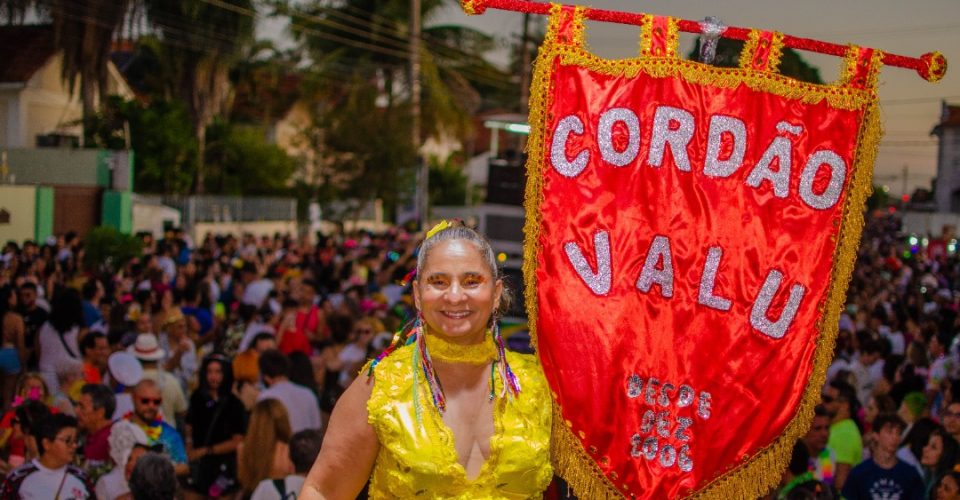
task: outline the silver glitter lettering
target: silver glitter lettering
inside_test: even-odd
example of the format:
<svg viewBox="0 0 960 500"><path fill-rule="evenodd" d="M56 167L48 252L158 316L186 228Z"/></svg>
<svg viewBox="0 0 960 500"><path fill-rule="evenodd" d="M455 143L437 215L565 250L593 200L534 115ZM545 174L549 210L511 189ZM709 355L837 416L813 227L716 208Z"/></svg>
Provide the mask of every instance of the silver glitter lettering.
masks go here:
<svg viewBox="0 0 960 500"><path fill-rule="evenodd" d="M697 408L697 414L701 419L706 420L710 418L711 414L711 402L712 398L709 392L700 392Z"/></svg>
<svg viewBox="0 0 960 500"><path fill-rule="evenodd" d="M648 437L644 442L642 446L642 453L644 457L648 460L652 460L656 458L659 445L658 441L656 437Z"/></svg>
<svg viewBox="0 0 960 500"><path fill-rule="evenodd" d="M699 286L698 303L717 310L724 311L728 311L732 306L731 300L720 296L714 295L714 290L716 282L716 277L721 259L723 254L723 249L719 246L709 248L706 262Z"/></svg>
<svg viewBox="0 0 960 500"><path fill-rule="evenodd" d="M650 378L647 383L647 387L645 393L645 401L648 405L653 406L655 405L656 398L658 390L660 383L658 379L654 378Z"/></svg>
<svg viewBox="0 0 960 500"><path fill-rule="evenodd" d="M644 412L641 423L641 433L646 434L650 433L653 429L656 421L656 413L652 410L648 410Z"/></svg>
<svg viewBox="0 0 960 500"><path fill-rule="evenodd" d="M782 338L792 323L798 308L805 294L805 287L799 284L795 284L791 287L789 298L780 316L776 321L772 321L768 318L767 314L774 297L778 291L784 275L776 269L771 269L752 307L750 321L753 328L770 337L776 339Z"/></svg>
<svg viewBox="0 0 960 500"><path fill-rule="evenodd" d="M846 165L843 159L836 153L830 150L820 150L811 155L803 169L799 186L799 193L802 200L812 208L822 210L829 209L837 203L841 194L846 174ZM820 167L825 164L831 168L831 175L829 183L823 193L818 195L813 192L813 186L816 175Z"/></svg>
<svg viewBox="0 0 960 500"><path fill-rule="evenodd" d="M666 411L662 411L657 413L657 417L656 424L657 433L662 437L669 437L670 433L671 421L669 417L670 413Z"/></svg>
<svg viewBox="0 0 960 500"><path fill-rule="evenodd" d="M580 118L574 115L569 115L562 119L558 124L554 132L551 150L551 162L556 171L562 175L569 178L574 178L580 174L586 167L589 161L590 156L590 152L585 149L577 154L575 158L572 162L568 160L566 153L566 144L571 133L580 135L584 133L584 125Z"/></svg>
<svg viewBox="0 0 960 500"><path fill-rule="evenodd" d="M640 148L640 129L638 116L631 110L626 108L613 108L604 112L599 119L598 128L598 146L603 160L616 167L624 167L635 160ZM624 151L618 153L613 143L613 125L618 122L622 122L626 125L628 133L628 143Z"/></svg>
<svg viewBox="0 0 960 500"><path fill-rule="evenodd" d="M599 296L603 296L610 292L612 280L611 257L609 238L607 231L597 231L594 235L594 247L597 266L597 272L593 271L579 246L574 242L565 242L564 249L569 261L583 281L593 293Z"/></svg>
<svg viewBox="0 0 960 500"><path fill-rule="evenodd" d="M689 406L694 402L695 398L695 390L690 386L685 384L680 386L678 394L677 408L683 408Z"/></svg>
<svg viewBox="0 0 960 500"><path fill-rule="evenodd" d="M692 113L679 108L668 106L658 106L655 112L648 164L654 167L661 167L665 153L666 145L669 144L675 163L680 170L690 172L691 168L687 152L687 146L694 135L694 119ZM671 129L672 123L678 123L677 128Z"/></svg>
<svg viewBox="0 0 960 500"><path fill-rule="evenodd" d="M747 137L746 128L744 122L737 118L720 115L713 115L710 122L704 174L708 176L725 178L733 174L743 163L746 149ZM733 149L729 158L725 160L719 160L724 133L732 134L733 142Z"/></svg>
<svg viewBox="0 0 960 500"><path fill-rule="evenodd" d="M747 178L746 184L756 188L765 179L772 183L775 196L785 198L788 194L792 159L791 152L792 143L788 138L780 136L773 140ZM770 168L775 158L779 160L779 167L776 172Z"/></svg>
<svg viewBox="0 0 960 500"><path fill-rule="evenodd" d="M658 235L653 240L648 251L645 262L635 287L645 293L649 293L652 285L656 283L660 285L662 297L671 298L673 294L673 287L674 271L672 260L670 240L665 236ZM662 260L662 268L658 269L656 264Z"/></svg>
<svg viewBox="0 0 960 500"><path fill-rule="evenodd" d="M670 468L676 463L677 455L676 449L672 445L667 444L662 447L659 454L659 464L665 468Z"/></svg>
<svg viewBox="0 0 960 500"><path fill-rule="evenodd" d="M628 387L627 394L629 398L633 399L639 397L642 393L642 379L638 375L634 374L629 377L628 382Z"/></svg>
<svg viewBox="0 0 960 500"><path fill-rule="evenodd" d="M690 435L686 433L693 423L693 419L686 417L678 417L678 427L675 433L676 439L680 441L687 441L690 439Z"/></svg>
<svg viewBox="0 0 960 500"><path fill-rule="evenodd" d="M680 449L678 460L678 466L681 471L685 472L689 472L693 470L693 461L690 456L689 445L683 445Z"/></svg>
<svg viewBox="0 0 960 500"><path fill-rule="evenodd" d="M632 457L637 458L641 457L641 452L640 448L643 441L640 434L634 434L631 438L631 449L630 453Z"/></svg>
<svg viewBox="0 0 960 500"><path fill-rule="evenodd" d="M779 121L776 126L776 130L781 133L789 133L798 136L802 134L803 130L803 125L794 125L788 122L784 121Z"/></svg>
<svg viewBox="0 0 960 500"><path fill-rule="evenodd" d="M668 393L675 390L675 386L668 382L661 386L659 401L659 405L665 407L670 405L670 396Z"/></svg>

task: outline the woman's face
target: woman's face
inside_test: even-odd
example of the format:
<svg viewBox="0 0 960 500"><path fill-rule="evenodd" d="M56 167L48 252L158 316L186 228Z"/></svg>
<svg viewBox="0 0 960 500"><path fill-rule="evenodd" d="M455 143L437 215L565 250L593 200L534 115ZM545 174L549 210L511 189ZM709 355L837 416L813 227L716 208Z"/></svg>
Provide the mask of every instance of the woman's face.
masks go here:
<svg viewBox="0 0 960 500"><path fill-rule="evenodd" d="M463 344L478 343L482 341L494 310L500 299L503 287L501 280L495 280L490 268L475 245L467 240L449 240L438 243L430 250L421 273L414 285L414 292L416 304L430 330Z"/></svg>
<svg viewBox="0 0 960 500"><path fill-rule="evenodd" d="M37 378L31 377L25 380L20 392L19 396L25 399L40 399L45 397L43 382Z"/></svg>
<svg viewBox="0 0 960 500"><path fill-rule="evenodd" d="M223 370L220 362L215 361L208 364L206 375L206 380L208 385L211 390L218 390L223 381Z"/></svg>
<svg viewBox="0 0 960 500"><path fill-rule="evenodd" d="M935 467L937 463L940 459L943 451L943 441L941 436L935 434L930 436L928 442L924 447L922 451L921 464L926 467Z"/></svg>
<svg viewBox="0 0 960 500"><path fill-rule="evenodd" d="M865 418L867 422L873 422L878 414L878 410L876 402L874 398L871 398L865 408Z"/></svg>
<svg viewBox="0 0 960 500"><path fill-rule="evenodd" d="M960 499L960 486L952 476L947 475L938 483L935 493L936 500L956 500Z"/></svg>

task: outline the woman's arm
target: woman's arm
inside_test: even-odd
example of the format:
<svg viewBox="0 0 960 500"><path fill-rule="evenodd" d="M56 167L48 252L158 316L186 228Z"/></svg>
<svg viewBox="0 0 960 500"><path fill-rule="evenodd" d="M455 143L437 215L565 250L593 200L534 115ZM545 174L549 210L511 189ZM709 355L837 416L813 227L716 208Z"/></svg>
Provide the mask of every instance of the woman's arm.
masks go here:
<svg viewBox="0 0 960 500"><path fill-rule="evenodd" d="M299 497L303 500L328 500L353 499L359 493L370 476L380 445L375 430L368 422L367 402L370 396L374 381L370 378L359 376L343 394L334 409L321 450L305 481Z"/></svg>

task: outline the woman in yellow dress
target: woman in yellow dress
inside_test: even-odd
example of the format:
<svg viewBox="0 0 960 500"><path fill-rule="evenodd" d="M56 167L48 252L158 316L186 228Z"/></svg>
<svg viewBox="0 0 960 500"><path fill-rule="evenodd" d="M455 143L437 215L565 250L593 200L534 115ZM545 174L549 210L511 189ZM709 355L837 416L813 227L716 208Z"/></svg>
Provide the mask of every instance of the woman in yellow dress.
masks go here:
<svg viewBox="0 0 960 500"><path fill-rule="evenodd" d="M496 320L506 305L507 294L490 244L476 232L462 225L443 222L428 233L420 249L413 291L419 316L390 349L367 366L364 373L344 393L333 412L321 452L306 479L300 499L354 499L369 478L370 498L538 498L552 479L549 451L552 411L547 383L534 357L505 351Z"/></svg>

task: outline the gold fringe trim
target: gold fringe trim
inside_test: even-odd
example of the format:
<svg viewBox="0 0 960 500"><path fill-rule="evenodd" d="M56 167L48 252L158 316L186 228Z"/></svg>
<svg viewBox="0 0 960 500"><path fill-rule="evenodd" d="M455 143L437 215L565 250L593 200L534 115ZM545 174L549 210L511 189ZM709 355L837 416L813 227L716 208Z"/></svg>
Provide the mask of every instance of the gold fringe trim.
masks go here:
<svg viewBox="0 0 960 500"><path fill-rule="evenodd" d="M679 27L677 18L665 17L667 24L667 33L658 35L654 33L654 24L658 16L644 14L640 27L640 35L639 52L642 57L666 57L673 58L677 57L679 38ZM654 53L653 46L653 41L657 39L662 40L664 44L666 53Z"/></svg>
<svg viewBox="0 0 960 500"><path fill-rule="evenodd" d="M591 500L621 498L625 496L609 481L595 461L584 449L580 441L574 434L569 421L564 419L560 406L554 403L553 408L553 421L551 445L552 462L556 473L563 478L574 491L578 497Z"/></svg>
<svg viewBox="0 0 960 500"><path fill-rule="evenodd" d="M821 311L812 372L795 415L778 438L732 470L727 471L692 494L690 498L716 499L755 498L765 494L778 483L788 463L794 444L808 430L832 356L838 329L839 315L844 305L864 222L863 207L872 187L872 171L881 135L880 119L875 86L881 53L877 50L872 61L871 78L866 89L847 88L840 85L818 85L795 81L774 73L732 68L716 68L674 58L639 58L614 61L603 60L583 50L582 30L575 31L575 45L557 43L561 7L553 4L546 37L536 60L529 101L531 133L527 146L527 181L524 204L526 213L523 271L526 284L524 291L532 343L537 348L538 305L536 271L539 257L546 125L552 92L552 71L556 64L577 65L605 75L634 77L641 72L657 78L678 77L690 83L732 88L740 85L810 104L826 101L836 109L864 111L852 175L845 200L827 297ZM551 447L554 467L581 498L614 498L624 496L582 446L555 401ZM582 28L582 8L573 13Z"/></svg>

